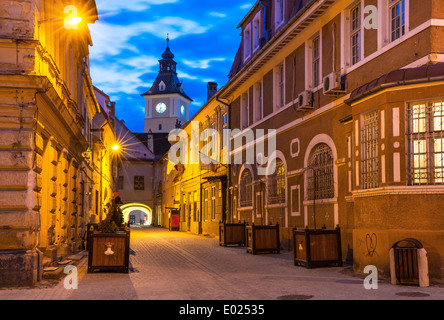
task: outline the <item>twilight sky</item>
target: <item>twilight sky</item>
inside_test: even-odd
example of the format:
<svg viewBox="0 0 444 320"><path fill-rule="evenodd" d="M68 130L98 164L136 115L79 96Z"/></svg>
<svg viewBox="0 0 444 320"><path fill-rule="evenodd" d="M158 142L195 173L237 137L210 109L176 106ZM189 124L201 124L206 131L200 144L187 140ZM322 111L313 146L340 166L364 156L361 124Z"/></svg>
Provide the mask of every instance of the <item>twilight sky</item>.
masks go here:
<svg viewBox="0 0 444 320"><path fill-rule="evenodd" d="M206 102L207 82L214 81L219 84L219 88L227 83L230 69L241 40L240 31L237 26L256 1L252 0L228 0L224 1L180 0L96 0L99 13L99 21L90 26L94 46L90 50L91 68L91 75L94 85L109 95L112 101L116 101L118 119L124 119L129 129L134 132L144 132L144 98L140 95L149 89L157 76L160 57L166 47L166 38L169 33L171 51L175 54L178 76L183 82L185 91L194 101L190 109L191 116Z"/></svg>

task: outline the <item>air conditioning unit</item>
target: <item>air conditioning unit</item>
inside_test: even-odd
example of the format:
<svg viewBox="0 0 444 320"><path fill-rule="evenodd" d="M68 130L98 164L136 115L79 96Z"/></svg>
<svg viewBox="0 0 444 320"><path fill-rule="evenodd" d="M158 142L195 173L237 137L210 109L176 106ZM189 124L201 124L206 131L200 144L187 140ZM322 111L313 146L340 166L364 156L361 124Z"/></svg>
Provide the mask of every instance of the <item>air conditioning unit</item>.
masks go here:
<svg viewBox="0 0 444 320"><path fill-rule="evenodd" d="M313 109L313 93L310 91L305 91L301 93L300 93L298 97L298 101L299 107L298 105L298 110L309 110Z"/></svg>
<svg viewBox="0 0 444 320"><path fill-rule="evenodd" d="M336 72L330 74L323 79L324 88L323 90L324 94L328 94L343 93L344 89L342 83L341 74Z"/></svg>

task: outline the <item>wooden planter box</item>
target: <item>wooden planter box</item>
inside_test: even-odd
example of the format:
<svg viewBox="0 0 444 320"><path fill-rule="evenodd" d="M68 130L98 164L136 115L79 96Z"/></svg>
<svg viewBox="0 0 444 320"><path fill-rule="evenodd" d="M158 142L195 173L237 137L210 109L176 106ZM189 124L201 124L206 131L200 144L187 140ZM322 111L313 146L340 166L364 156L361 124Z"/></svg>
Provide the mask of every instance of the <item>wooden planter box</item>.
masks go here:
<svg viewBox="0 0 444 320"><path fill-rule="evenodd" d="M219 246L228 246L232 245L245 246L245 238L246 226L245 222L243 223L224 223L220 222L219 227Z"/></svg>
<svg viewBox="0 0 444 320"><path fill-rule="evenodd" d="M280 253L280 246L279 225L270 225L266 226L262 225L254 225L246 226L246 248L248 253L256 254L257 253Z"/></svg>
<svg viewBox="0 0 444 320"><path fill-rule="evenodd" d="M303 266L308 268L334 266L342 267L341 234L339 226L337 229L315 229L293 230L294 240L294 264L296 265Z"/></svg>
<svg viewBox="0 0 444 320"><path fill-rule="evenodd" d="M88 259L88 273L91 273L95 271L111 271L125 273L129 273L129 261L130 239L130 230L126 231L123 231L113 234L94 232L90 232L88 236L88 248L89 252Z"/></svg>

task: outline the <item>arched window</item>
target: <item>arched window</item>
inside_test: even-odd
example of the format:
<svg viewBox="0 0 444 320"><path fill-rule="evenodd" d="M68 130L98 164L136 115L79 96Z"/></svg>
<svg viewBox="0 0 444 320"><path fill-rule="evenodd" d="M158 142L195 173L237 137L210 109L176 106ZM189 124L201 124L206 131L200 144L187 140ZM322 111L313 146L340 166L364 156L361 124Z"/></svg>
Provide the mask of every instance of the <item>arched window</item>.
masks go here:
<svg viewBox="0 0 444 320"><path fill-rule="evenodd" d="M333 160L332 149L327 145L322 143L315 147L310 159L309 165L307 169L307 195L309 200L329 199L334 197L334 183Z"/></svg>
<svg viewBox="0 0 444 320"><path fill-rule="evenodd" d="M249 170L245 170L242 174L239 188L240 192L240 207L248 207L252 206L252 195L253 191L252 178L251 174Z"/></svg>
<svg viewBox="0 0 444 320"><path fill-rule="evenodd" d="M286 175L284 162L278 158L271 164L270 172L273 172L273 174L269 175L267 180L268 198L268 203L273 204L286 203Z"/></svg>

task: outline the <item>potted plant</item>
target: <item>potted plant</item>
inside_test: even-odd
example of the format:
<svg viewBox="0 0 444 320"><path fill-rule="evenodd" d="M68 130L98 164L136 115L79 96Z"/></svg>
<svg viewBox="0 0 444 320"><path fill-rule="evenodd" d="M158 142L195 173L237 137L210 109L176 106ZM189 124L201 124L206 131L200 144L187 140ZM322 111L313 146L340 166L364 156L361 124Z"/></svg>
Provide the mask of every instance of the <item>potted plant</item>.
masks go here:
<svg viewBox="0 0 444 320"><path fill-rule="evenodd" d="M92 227L89 231L88 242L89 255L88 260L88 273L93 272L98 270L103 271L114 271L128 273L129 267L129 260L130 230L129 226L124 224L123 214L114 199L111 204L107 204L108 212L106 219L99 223L96 228Z"/></svg>

